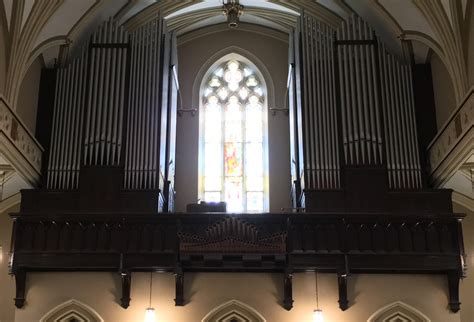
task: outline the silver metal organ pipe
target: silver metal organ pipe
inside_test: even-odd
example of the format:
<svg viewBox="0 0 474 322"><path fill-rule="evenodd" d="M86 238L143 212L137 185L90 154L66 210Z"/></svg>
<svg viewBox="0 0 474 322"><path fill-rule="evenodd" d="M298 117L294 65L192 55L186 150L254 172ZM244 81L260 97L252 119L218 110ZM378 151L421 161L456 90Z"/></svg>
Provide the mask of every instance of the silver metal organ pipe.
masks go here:
<svg viewBox="0 0 474 322"><path fill-rule="evenodd" d="M352 47L353 49L355 70L354 79L355 79L356 91L353 93L356 97L356 111L357 115L356 120L357 126L358 144L360 151L360 158L357 164L365 164L366 155L365 154L365 142L364 128L363 110L361 96L361 76L359 52L358 48L361 45L356 45ZM352 36L353 40L357 40L357 21L355 15L352 15Z"/></svg>
<svg viewBox="0 0 474 322"><path fill-rule="evenodd" d="M319 44L320 42L319 55L323 58L320 62L321 69L323 70L323 77L324 81L321 81L323 89L323 105L321 106L323 117L322 124L323 122L323 127L324 161L323 168L325 175L325 187L323 188L329 189L333 186L330 169L331 156L330 141L329 128L330 124L330 120L328 117L329 107L330 109L329 100L329 94L328 90L330 85L328 71L329 60L325 52L327 34L323 24L319 23Z"/></svg>
<svg viewBox="0 0 474 322"><path fill-rule="evenodd" d="M121 64L119 56L121 52L121 48L112 49L111 56L111 61L112 69L110 75L110 83L109 87L110 99L110 112L108 118L107 136L108 146L108 150L106 158L108 165L119 165L115 163L115 153L118 147L117 144L117 137L115 132L115 128L117 125L117 116L120 112L119 103L119 98L123 92L120 92L117 87L121 80L120 69L121 71ZM113 23L110 38L112 43L116 44L121 41L118 38L119 28Z"/></svg>
<svg viewBox="0 0 474 322"><path fill-rule="evenodd" d="M330 110L331 112L332 136L331 144L333 151L333 161L332 165L333 173L335 184L334 188L340 188L339 166L340 158L344 158L344 156L339 154L340 151L338 147L339 144L337 127L344 126L337 122L337 116L336 108L338 108L336 104L336 97L335 87L340 85L336 84L335 73L335 66L334 58L332 54L332 48L334 41L334 34L328 26L328 34L329 36L326 49L328 57L331 61L329 72L330 77L331 91L330 95L331 99L331 106ZM336 55L340 55L337 52Z"/></svg>
<svg viewBox="0 0 474 322"><path fill-rule="evenodd" d="M399 169L401 173L403 183L402 188L406 189L408 184L407 179L405 168L406 158L406 149L403 138L404 134L404 130L403 109L402 105L403 103L402 98L401 83L399 71L399 66L398 62L392 54L392 59L394 74L395 90L396 106L395 113L397 122L397 126L398 146L398 150L400 154L400 160Z"/></svg>
<svg viewBox="0 0 474 322"><path fill-rule="evenodd" d="M58 124L60 104L62 85L63 72L62 69L58 69L57 74L56 88L54 109L53 116L53 126L52 133L50 154L49 158L48 173L48 188L53 189L55 188L55 181L57 170L56 156L57 152L57 141L59 137L58 132Z"/></svg>
<svg viewBox="0 0 474 322"><path fill-rule="evenodd" d="M369 117L368 94L370 90L367 85L367 76L366 72L368 67L366 63L367 54L367 50L368 45L360 45L359 47L361 72L361 83L362 91L360 92L362 97L362 106L363 122L361 134L363 135L363 139L362 143L366 154L365 160L366 158L366 164L372 164L372 157L371 148L372 134L370 131ZM361 18L359 17L357 26L359 38L363 40L367 40L364 36L363 30L365 25Z"/></svg>
<svg viewBox="0 0 474 322"><path fill-rule="evenodd" d="M322 97L321 92L321 84L320 79L321 75L320 70L319 43L318 39L316 38L318 32L316 22L311 17L309 21L310 30L309 34L310 48L309 52L311 63L311 82L312 86L311 93L311 102L309 106L311 117L310 127L311 133L311 148L313 171L315 171L316 180L315 187L319 189L323 186L323 178L324 174L322 169L323 143L321 139L322 126L321 113L321 101Z"/></svg>
<svg viewBox="0 0 474 322"><path fill-rule="evenodd" d="M388 82L387 75L387 66L386 55L385 50L383 44L378 43L379 48L379 60L381 77L381 81L382 101L377 104L381 104L385 112L383 121L384 123L385 132L384 134L386 143L387 165L389 181L389 187L393 188L394 184L393 161L393 146L391 133L392 133L391 125L390 118L391 120L390 111L390 102Z"/></svg>
<svg viewBox="0 0 474 322"><path fill-rule="evenodd" d="M354 159L353 144L352 145L353 136L351 115L350 104L350 86L348 60L348 53L347 46L342 45L342 59L339 61L343 62L343 68L340 68L341 72L341 84L343 81L343 91L341 91L341 97L342 95L341 103L343 106L342 112L342 116L343 120L346 120L344 130L344 136L343 141L345 145L346 155L345 164L352 164ZM343 25L340 39L345 40L346 30L345 26L346 22Z"/></svg>
<svg viewBox="0 0 474 322"><path fill-rule="evenodd" d="M397 68L397 73L399 81L400 91L401 106L400 111L402 122L402 126L403 144L405 157L403 166L406 178L406 188L411 188L413 185L412 179L412 175L410 169L410 153L411 155L410 146L410 142L408 135L409 127L407 111L407 102L406 84L406 80L404 77L402 64L398 61Z"/></svg>
<svg viewBox="0 0 474 322"><path fill-rule="evenodd" d="M349 111L352 115L352 144L354 147L355 153L355 157L352 164L358 164L360 159L359 142L360 138L359 137L358 114L357 107L357 102L356 98L357 96L356 89L354 83L358 81L355 72L354 63L353 58L354 60L353 49L349 46L347 46L348 52L349 70L350 88L350 92L349 96L351 99L351 104L348 105ZM348 40L351 39L350 25L348 22L346 25ZM353 16L351 18L353 21Z"/></svg>
<svg viewBox="0 0 474 322"><path fill-rule="evenodd" d="M91 71L92 77L91 82L92 102L89 109L90 121L87 122L89 130L88 136L89 146L86 165L93 164L94 155L95 151L95 132L97 115L96 114L98 104L98 100L99 92L98 94L99 71L99 67L101 63L101 56L96 48L92 48L93 64L91 64ZM100 32L100 26L99 30L94 34L92 44L96 43L100 41L98 35Z"/></svg>
<svg viewBox="0 0 474 322"><path fill-rule="evenodd" d="M347 47L343 45L338 47L339 63L339 71L341 87L341 115L343 122L342 140L344 145L345 157L344 163L347 164L352 163L353 157L351 140L352 134L351 123L351 119L349 111L349 107L350 103L349 99L350 95L349 90L349 81L347 73L348 72L347 55ZM345 39L345 28L343 24L342 30L338 30L338 39Z"/></svg>
<svg viewBox="0 0 474 322"><path fill-rule="evenodd" d="M302 119L303 135L303 141L304 145L303 152L303 156L305 168L305 182L306 188L310 189L314 187L312 177L312 162L309 151L310 144L309 143L310 138L308 126L308 122L309 118L308 111L309 99L308 94L310 89L308 85L309 79L308 60L308 56L307 31L308 19L309 18L305 17L301 20L303 21L302 28L305 32L303 32L303 36L301 40L303 55L302 53L303 61L303 66L307 67L303 69L303 86L304 84L303 93L303 98L302 111L303 115Z"/></svg>
<svg viewBox="0 0 474 322"><path fill-rule="evenodd" d="M102 129L104 143L102 148L101 153L102 164L107 165L112 165L109 161L109 156L112 143L109 130L109 125L112 120L111 115L113 107L112 85L115 80L111 77L114 70L115 72L116 65L113 56L115 49L110 48L106 48L106 80L104 93L105 95L104 108L103 131ZM111 19L107 23L108 28L105 43L108 44L113 44L112 36L113 30L113 25Z"/></svg>
<svg viewBox="0 0 474 322"><path fill-rule="evenodd" d="M127 117L125 109L125 103L124 101L126 97L125 94L119 96L118 109L119 109L115 119L114 126L114 130L115 140L117 147L115 150L115 155L114 159L117 165L124 164L126 163L122 159L122 152L123 146L122 137L124 117L125 119ZM126 78L130 76L127 73L127 58L130 53L130 45L126 48L119 49L118 56L119 68L117 72L120 78L120 80L117 85L118 93L126 93L125 81L130 81ZM120 33L120 43L124 44L128 42L128 35L124 31L123 27L120 27L119 31Z"/></svg>
<svg viewBox="0 0 474 322"><path fill-rule="evenodd" d="M310 160L310 167L311 171L310 174L312 178L312 188L318 188L320 184L320 175L316 158L318 157L316 149L320 147L315 147L317 140L315 132L318 130L315 123L315 110L317 109L315 99L315 63L313 49L314 51L312 19L307 17L307 49L307 61L309 65L308 72L308 101L306 105L306 108L308 116L307 120L308 134L308 149L307 153Z"/></svg>
<svg viewBox="0 0 474 322"><path fill-rule="evenodd" d="M78 74L77 65L78 67L77 60L74 60L72 64L69 69L71 71L70 75L69 84L69 97L67 105L67 127L65 133L65 138L66 146L64 152L64 168L63 189L68 189L71 187L69 186L71 175L72 165L72 151L73 147L71 142L75 133L73 112L76 107L76 90Z"/></svg>
<svg viewBox="0 0 474 322"><path fill-rule="evenodd" d="M146 26L142 27L144 28L140 28L139 35L140 42L138 48L138 82L139 85L137 89L137 93L138 103L135 107L136 116L135 121L135 127L137 132L136 141L136 147L137 152L135 154L135 173L134 171L135 184L134 188L138 189L142 188L142 182L143 170L141 162L141 155L142 151L141 144L142 129L139 124L139 122L142 118L142 109L144 105L143 96L143 88L144 84L143 80L144 68L145 61L144 60L144 44L146 40Z"/></svg>
<svg viewBox="0 0 474 322"><path fill-rule="evenodd" d="M414 159L415 165L414 169L416 170L417 186L416 188L421 188L422 186L421 170L420 163L420 159L418 142L417 138L416 123L415 111L414 98L413 90L412 75L411 67L407 66L409 97L410 112L411 124L413 135L409 136L412 138L414 149L413 154L414 152Z"/></svg>
<svg viewBox="0 0 474 322"><path fill-rule="evenodd" d="M66 110L68 102L69 86L69 77L68 68L63 72L65 73L63 81L63 95L61 107L60 122L60 135L59 142L58 159L57 157L58 163L58 175L57 188L62 189L63 178L64 166L64 153L63 153L65 145L65 131L67 130L66 117Z"/></svg>

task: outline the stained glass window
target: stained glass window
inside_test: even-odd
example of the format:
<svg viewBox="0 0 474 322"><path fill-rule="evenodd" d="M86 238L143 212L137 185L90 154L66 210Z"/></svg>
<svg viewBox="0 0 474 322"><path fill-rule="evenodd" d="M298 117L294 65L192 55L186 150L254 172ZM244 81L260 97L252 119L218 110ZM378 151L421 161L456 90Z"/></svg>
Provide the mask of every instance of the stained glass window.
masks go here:
<svg viewBox="0 0 474 322"><path fill-rule="evenodd" d="M201 194L205 201L212 202L225 201L229 212L262 212L268 203L265 188L265 166L264 125L265 85L255 67L236 59L230 59L212 69L203 83L202 94L203 117L202 146L203 157Z"/></svg>

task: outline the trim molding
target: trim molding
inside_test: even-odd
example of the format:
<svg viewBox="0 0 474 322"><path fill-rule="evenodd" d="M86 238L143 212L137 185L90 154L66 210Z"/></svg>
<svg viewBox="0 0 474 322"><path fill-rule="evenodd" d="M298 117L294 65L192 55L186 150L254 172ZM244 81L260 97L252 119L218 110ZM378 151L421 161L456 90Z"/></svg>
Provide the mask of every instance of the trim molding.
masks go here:
<svg viewBox="0 0 474 322"><path fill-rule="evenodd" d="M11 196L4 200L0 201L0 214L2 214L4 213L11 208L21 203L21 193L19 192L14 195Z"/></svg>
<svg viewBox="0 0 474 322"><path fill-rule="evenodd" d="M466 208L472 212L474 212L474 199L472 199L469 197L461 193L454 191L452 193L452 202L462 206Z"/></svg>

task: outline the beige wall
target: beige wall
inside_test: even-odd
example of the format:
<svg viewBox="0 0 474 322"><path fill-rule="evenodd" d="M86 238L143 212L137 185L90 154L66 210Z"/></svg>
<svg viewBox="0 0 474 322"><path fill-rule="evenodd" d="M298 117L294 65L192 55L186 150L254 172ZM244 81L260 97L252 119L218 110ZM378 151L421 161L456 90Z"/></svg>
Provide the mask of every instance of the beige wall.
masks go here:
<svg viewBox="0 0 474 322"><path fill-rule="evenodd" d="M433 84L434 95L436 111L436 116L438 129L440 129L448 119L452 112L457 108L451 78L445 66L439 57L434 53L433 53L431 61Z"/></svg>
<svg viewBox="0 0 474 322"><path fill-rule="evenodd" d="M236 299L254 308L269 322L312 322L311 314L315 307L315 285L313 273L299 273L294 275L294 307L290 312L281 308L282 291L282 277L278 274L263 274L209 273L187 274L185 280L185 292L188 303L183 307L174 307L174 276L168 273L154 273L152 306L156 309L159 322L198 322L214 308L230 300ZM396 301L402 301L425 314L434 322L460 322L460 314L451 314L447 308L446 285L445 277L440 276L368 275L354 275L350 280L349 294L351 306L345 313L338 308L337 281L335 274L318 274L320 307L323 311L328 322L364 322L378 309ZM149 284L149 273L135 273L132 277L131 306L125 310L119 306L119 274L103 273L31 273L28 278L27 304L24 308L16 311L16 322L36 322L50 310L63 302L73 299L83 302L97 311L106 322L132 322L143 321L144 310L148 306Z"/></svg>
<svg viewBox="0 0 474 322"><path fill-rule="evenodd" d="M10 249L12 226L12 221L8 213L19 211L19 205L18 205L0 214L0 244L2 247L2 257L0 263L0 322L10 322L14 321L15 313L15 309L13 300L15 293L15 287L14 278L8 274L8 254Z"/></svg>
<svg viewBox="0 0 474 322"><path fill-rule="evenodd" d="M467 56L468 62L467 61L468 66L468 70L469 82L470 86L474 86L474 5L471 5L471 7L469 33L467 38L469 43L468 44L468 58Z"/></svg>
<svg viewBox="0 0 474 322"><path fill-rule="evenodd" d="M275 96L269 100L269 107L283 107L285 96L288 65L288 43L259 33L243 31L239 29L231 30L225 27L222 31L206 35L181 44L178 49L179 57L179 76L183 108L199 108L197 97L193 97L193 85L202 66L216 53L232 46L238 47L252 53L264 66L272 78ZM176 181L175 188L177 192L176 201L176 211L184 211L186 204L196 202L198 195L199 116L187 113L177 119L177 128ZM280 212L281 207L290 207L290 190L289 133L288 116L281 112L274 116L269 113L268 118L269 157L270 211ZM271 81L267 79L267 85Z"/></svg>
<svg viewBox="0 0 474 322"><path fill-rule="evenodd" d="M463 231L465 250L467 257L467 264L468 268L467 277L461 281L460 287L461 305L461 322L474 322L474 212L470 211L464 207L454 204L454 211L458 213L463 213L467 215L463 222Z"/></svg>
<svg viewBox="0 0 474 322"><path fill-rule="evenodd" d="M1 12L0 13L0 94L4 93L5 84L7 71L6 58L6 33L4 29L3 16ZM0 5L0 10L2 10L1 6Z"/></svg>
<svg viewBox="0 0 474 322"><path fill-rule="evenodd" d="M28 71L23 79L20 89L17 106L16 108L16 112L21 119L33 134L35 133L36 123L36 118L38 103L39 86L40 82L41 70L43 66L42 60L38 57L32 64L29 68Z"/></svg>

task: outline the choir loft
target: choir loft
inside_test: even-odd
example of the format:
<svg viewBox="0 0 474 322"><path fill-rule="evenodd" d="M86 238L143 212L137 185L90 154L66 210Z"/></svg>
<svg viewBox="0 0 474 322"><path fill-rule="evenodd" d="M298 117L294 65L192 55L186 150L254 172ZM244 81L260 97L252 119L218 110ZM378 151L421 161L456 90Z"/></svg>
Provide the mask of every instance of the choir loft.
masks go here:
<svg viewBox="0 0 474 322"><path fill-rule="evenodd" d="M0 5L0 283L0 321L17 322L133 321L160 322L306 322L339 321L398 322L402 321L465 322L474 320L474 282L470 268L474 263L474 114L474 2L469 0L324 0L158 0L1 0Z"/></svg>

